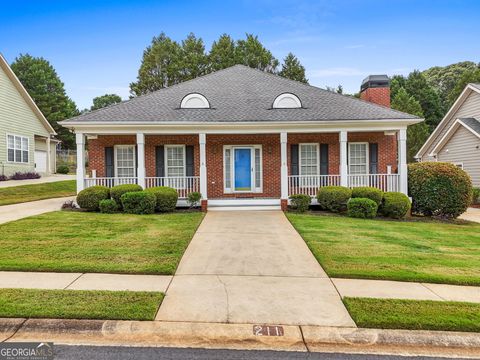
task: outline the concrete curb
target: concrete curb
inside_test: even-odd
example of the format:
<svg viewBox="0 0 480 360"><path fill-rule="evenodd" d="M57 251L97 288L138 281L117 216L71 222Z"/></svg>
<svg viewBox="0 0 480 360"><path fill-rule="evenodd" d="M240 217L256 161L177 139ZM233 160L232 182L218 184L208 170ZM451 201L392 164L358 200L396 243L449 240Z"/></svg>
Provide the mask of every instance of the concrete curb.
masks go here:
<svg viewBox="0 0 480 360"><path fill-rule="evenodd" d="M480 358L480 333L367 329L309 326L283 326L284 336L255 336L253 330L253 324L193 323L184 322L138 321L72 320L48 319L0 319L0 341L16 342L23 341L51 341L58 344L178 347L266 350L329 352L445 356Z"/></svg>

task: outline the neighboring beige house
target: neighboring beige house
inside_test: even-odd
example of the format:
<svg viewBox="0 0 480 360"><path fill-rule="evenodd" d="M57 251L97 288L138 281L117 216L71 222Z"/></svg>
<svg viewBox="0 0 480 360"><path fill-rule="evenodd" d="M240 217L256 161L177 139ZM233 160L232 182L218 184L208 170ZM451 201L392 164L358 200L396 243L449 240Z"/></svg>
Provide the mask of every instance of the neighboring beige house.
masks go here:
<svg viewBox="0 0 480 360"><path fill-rule="evenodd" d="M452 163L464 169L471 177L474 186L480 187L480 84L469 83L466 87L440 123L417 154L416 157L419 161L439 161Z"/></svg>
<svg viewBox="0 0 480 360"><path fill-rule="evenodd" d="M10 175L16 172L28 172L35 171L41 174L46 175L55 172L56 167L55 160L55 146L59 142L52 138L56 133L27 92L2 55L0 53L0 175Z"/></svg>

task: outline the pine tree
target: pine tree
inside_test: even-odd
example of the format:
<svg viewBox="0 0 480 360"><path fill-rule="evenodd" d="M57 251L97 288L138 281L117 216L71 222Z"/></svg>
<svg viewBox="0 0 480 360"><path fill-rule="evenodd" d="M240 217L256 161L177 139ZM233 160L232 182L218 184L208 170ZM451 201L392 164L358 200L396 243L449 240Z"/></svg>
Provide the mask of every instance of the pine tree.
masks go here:
<svg viewBox="0 0 480 360"><path fill-rule="evenodd" d="M207 70L207 63L208 59L205 53L205 49L203 41L201 38L197 38L193 33L190 33L185 40L182 41L180 72L181 72L181 80L183 81L192 79L206 74Z"/></svg>
<svg viewBox="0 0 480 360"><path fill-rule="evenodd" d="M209 67L209 71L215 71L223 69L232 66L236 64L235 53L235 43L231 37L226 34L222 34L218 40L213 42L210 52L208 56Z"/></svg>
<svg viewBox="0 0 480 360"><path fill-rule="evenodd" d="M294 80L308 84L308 81L305 76L305 69L296 56L291 53L287 53L289 54L284 58L284 62L283 62L281 71L279 73L280 76L293 80Z"/></svg>
<svg viewBox="0 0 480 360"><path fill-rule="evenodd" d="M236 63L241 64L260 70L272 73L275 73L278 66L279 62L272 54L269 50L264 47L258 39L258 36L254 36L253 34L246 34L246 40L237 40L235 55Z"/></svg>
<svg viewBox="0 0 480 360"><path fill-rule="evenodd" d="M79 114L78 110L74 102L67 95L63 84L52 65L45 59L41 57L34 57L28 54L24 55L20 54L11 65L12 69L34 101L57 133L58 139L62 141L62 146L66 148L75 148L75 142L74 135L66 128L58 124L59 121L75 116Z"/></svg>

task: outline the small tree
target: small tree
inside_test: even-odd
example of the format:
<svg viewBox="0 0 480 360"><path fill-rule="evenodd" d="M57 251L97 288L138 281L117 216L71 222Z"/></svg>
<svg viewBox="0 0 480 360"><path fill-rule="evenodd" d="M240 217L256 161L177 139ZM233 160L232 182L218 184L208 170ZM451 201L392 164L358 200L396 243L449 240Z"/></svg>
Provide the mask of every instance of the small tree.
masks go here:
<svg viewBox="0 0 480 360"><path fill-rule="evenodd" d="M90 109L91 111L95 110L108 106L118 103L122 102L122 100L120 96L116 94L107 94L93 98L93 104Z"/></svg>
<svg viewBox="0 0 480 360"><path fill-rule="evenodd" d="M296 56L291 53L287 53L289 54L284 58L284 63L282 64L282 68L278 75L293 80L299 81L308 84L308 81L305 76L305 69Z"/></svg>

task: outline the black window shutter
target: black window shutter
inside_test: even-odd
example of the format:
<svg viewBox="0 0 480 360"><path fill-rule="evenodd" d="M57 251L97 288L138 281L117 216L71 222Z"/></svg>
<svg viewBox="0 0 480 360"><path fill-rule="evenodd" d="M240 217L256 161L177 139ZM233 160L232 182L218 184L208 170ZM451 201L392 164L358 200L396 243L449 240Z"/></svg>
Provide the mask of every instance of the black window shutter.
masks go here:
<svg viewBox="0 0 480 360"><path fill-rule="evenodd" d="M114 148L112 147L105 147L105 176L108 177L114 177L115 172L114 165Z"/></svg>
<svg viewBox="0 0 480 360"><path fill-rule="evenodd" d="M369 173L372 174L377 174L378 172L378 144L376 143L370 143L369 146L369 164L370 162L369 169Z"/></svg>
<svg viewBox="0 0 480 360"><path fill-rule="evenodd" d="M329 156L328 151L328 144L320 144L320 175L328 175L329 173L329 164L328 160Z"/></svg>
<svg viewBox="0 0 480 360"><path fill-rule="evenodd" d="M155 160L156 164L156 177L163 177L165 176L164 157L164 146L156 146L155 151L156 156Z"/></svg>
<svg viewBox="0 0 480 360"><path fill-rule="evenodd" d="M194 176L194 146L189 145L185 147L186 157L186 176Z"/></svg>
<svg viewBox="0 0 480 360"><path fill-rule="evenodd" d="M299 175L299 148L298 144L292 144L290 148L291 164L291 170L290 168L291 175Z"/></svg>

